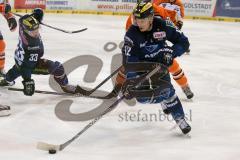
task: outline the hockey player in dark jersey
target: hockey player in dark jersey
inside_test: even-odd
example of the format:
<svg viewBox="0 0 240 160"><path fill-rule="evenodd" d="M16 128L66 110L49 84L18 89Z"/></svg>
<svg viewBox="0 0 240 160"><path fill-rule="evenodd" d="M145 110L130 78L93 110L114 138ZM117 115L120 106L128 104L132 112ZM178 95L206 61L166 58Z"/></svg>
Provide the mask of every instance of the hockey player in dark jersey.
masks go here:
<svg viewBox="0 0 240 160"><path fill-rule="evenodd" d="M71 93L75 93L76 87L78 86L73 86L68 84L68 79L65 73L63 66L60 62L56 61L52 61L47 59L42 58L44 54L44 47L39 31L40 23L43 17L43 13L41 9L35 9L32 14L25 15L19 19L19 42L17 48L15 52L15 65L6 73L6 77L0 82L0 86L7 86L15 84L14 80L20 76L23 78L22 83L24 87L23 91L25 95L30 96L34 95L35 87L35 83L31 76L33 74L45 74L43 75L49 74L53 75L55 80L65 92Z"/></svg>
<svg viewBox="0 0 240 160"><path fill-rule="evenodd" d="M172 64L174 58L182 55L189 47L189 42L187 37L181 32L175 28L171 21L166 21L159 18L154 17L153 8L151 3L141 2L143 3L138 3L136 7L133 12L136 19L137 26L133 25L128 30L125 35L124 41L124 45L122 49L123 61L123 65L125 69L126 81L130 79L132 80L142 75L142 72L138 72L128 71L128 66L132 63L140 62L145 63L152 62L164 64L166 67ZM190 125L186 122L184 113L182 105L178 97L175 92L174 88L171 83L170 79L169 74L167 74L160 79L151 79L147 84L145 83L143 88L144 90L151 89L153 85L162 87L158 94L155 94L151 97L135 97L139 103L161 103L163 109L166 114L171 114L173 118L176 122L184 134L187 134L191 129ZM169 47L165 41L170 41L173 45ZM124 85L123 83L124 89L129 87ZM134 97L134 95L129 95L130 98ZM131 93L130 91L127 93Z"/></svg>

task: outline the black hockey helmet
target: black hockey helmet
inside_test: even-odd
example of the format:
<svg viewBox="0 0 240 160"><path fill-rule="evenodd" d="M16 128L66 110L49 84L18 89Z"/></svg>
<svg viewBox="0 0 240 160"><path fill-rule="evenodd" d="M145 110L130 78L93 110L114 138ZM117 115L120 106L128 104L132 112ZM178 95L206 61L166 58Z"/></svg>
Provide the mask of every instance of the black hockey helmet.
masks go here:
<svg viewBox="0 0 240 160"><path fill-rule="evenodd" d="M26 15L22 17L22 25L24 30L27 31L33 31L39 28L39 24L40 25L38 20L35 19L37 18L35 18L31 15Z"/></svg>
<svg viewBox="0 0 240 160"><path fill-rule="evenodd" d="M154 12L153 8L152 3L148 2L139 2L141 3L137 3L137 5L133 11L133 14L135 18L137 18L142 19L152 15L153 17L154 13Z"/></svg>
<svg viewBox="0 0 240 160"><path fill-rule="evenodd" d="M44 13L42 9L40 8L35 8L34 10L33 8L32 14L34 17L35 18L41 23L41 22L43 19Z"/></svg>

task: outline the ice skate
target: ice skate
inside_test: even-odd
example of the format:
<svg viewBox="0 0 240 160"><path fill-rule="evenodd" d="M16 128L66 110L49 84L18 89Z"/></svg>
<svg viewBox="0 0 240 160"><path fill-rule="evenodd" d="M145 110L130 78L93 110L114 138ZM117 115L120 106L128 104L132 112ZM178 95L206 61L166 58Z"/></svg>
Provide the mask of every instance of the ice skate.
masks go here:
<svg viewBox="0 0 240 160"><path fill-rule="evenodd" d="M0 103L0 117L9 116L11 114L10 111L10 106L2 105Z"/></svg>
<svg viewBox="0 0 240 160"><path fill-rule="evenodd" d="M190 85L186 85L188 86L182 87L182 89L188 99L192 99L194 95L194 94L191 90L189 86Z"/></svg>

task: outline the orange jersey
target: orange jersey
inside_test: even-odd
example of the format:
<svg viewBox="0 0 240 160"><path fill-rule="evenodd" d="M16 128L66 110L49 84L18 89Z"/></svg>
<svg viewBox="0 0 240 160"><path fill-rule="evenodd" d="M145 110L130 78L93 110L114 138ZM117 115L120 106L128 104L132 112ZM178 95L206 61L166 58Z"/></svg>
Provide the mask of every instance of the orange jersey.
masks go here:
<svg viewBox="0 0 240 160"><path fill-rule="evenodd" d="M9 3L9 1L7 0L0 0L0 12L3 13L5 12L5 3Z"/></svg>
<svg viewBox="0 0 240 160"><path fill-rule="evenodd" d="M182 17L183 19L184 15L184 6L181 0L177 0L173 3L172 3L168 0L156 0L155 3L156 5L164 7L165 9L174 10L178 13L178 15Z"/></svg>
<svg viewBox="0 0 240 160"><path fill-rule="evenodd" d="M169 10L157 5L153 4L154 14L156 16L160 16L164 19L170 18L171 21L175 23L177 21L176 19L177 15L176 11ZM131 25L134 24L134 18L132 14L128 17L126 24L126 30L128 30Z"/></svg>
<svg viewBox="0 0 240 160"><path fill-rule="evenodd" d="M9 5L9 0L0 0L0 13L7 19L11 17L14 17L14 15L10 12L6 14L5 13L5 4L8 3Z"/></svg>
<svg viewBox="0 0 240 160"><path fill-rule="evenodd" d="M5 5L4 4L0 4L0 12L3 13L5 12Z"/></svg>

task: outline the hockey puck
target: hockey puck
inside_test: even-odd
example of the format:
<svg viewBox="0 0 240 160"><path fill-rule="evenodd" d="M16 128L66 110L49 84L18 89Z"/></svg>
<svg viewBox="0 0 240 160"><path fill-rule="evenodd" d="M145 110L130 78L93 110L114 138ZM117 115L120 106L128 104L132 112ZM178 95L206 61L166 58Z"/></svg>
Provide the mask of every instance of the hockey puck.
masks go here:
<svg viewBox="0 0 240 160"><path fill-rule="evenodd" d="M49 154L55 154L56 152L56 150L54 149L50 149L49 152Z"/></svg>

